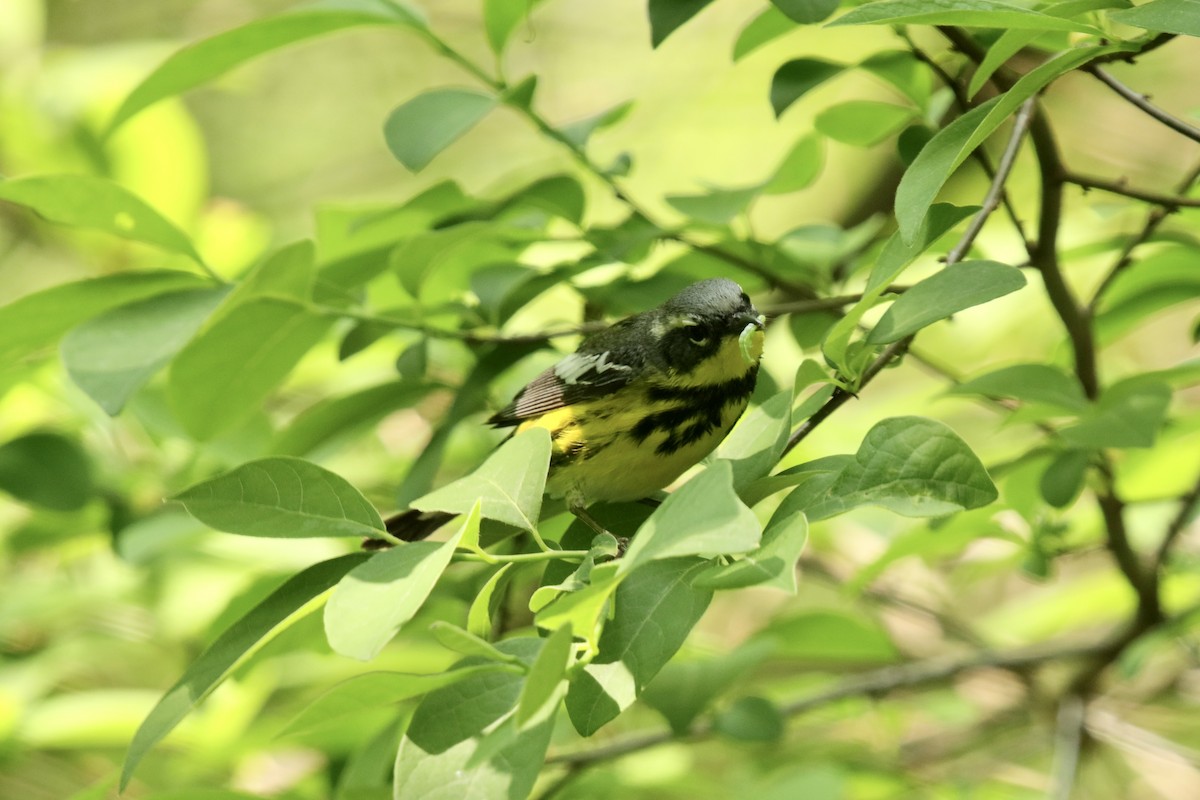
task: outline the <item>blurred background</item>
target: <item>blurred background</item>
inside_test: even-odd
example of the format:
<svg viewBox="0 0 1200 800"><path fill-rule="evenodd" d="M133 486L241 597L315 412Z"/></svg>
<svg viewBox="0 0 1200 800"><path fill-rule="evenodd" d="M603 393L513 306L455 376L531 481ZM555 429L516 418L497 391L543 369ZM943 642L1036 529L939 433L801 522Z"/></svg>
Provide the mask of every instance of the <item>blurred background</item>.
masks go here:
<svg viewBox="0 0 1200 800"><path fill-rule="evenodd" d="M400 201L448 178L487 198L544 175L576 171L569 156L506 108L491 115L416 176L389 155L380 127L391 109L428 87L471 84L471 78L406 31L357 28L286 48L137 116L104 143L98 133L132 86L179 46L293 6L278 0L0 0L0 173L7 177L64 172L107 175L139 195L190 234L215 271L234 278L275 246L318 233L321 214ZM84 464L85 503L29 504L0 493L0 799L106 798L132 732L163 691L223 628L291 571L352 547L344 542L255 540L210 532L162 500L200 478L261 454L274 429L320 399L392 379L404 336L391 336L344 362L332 340L309 354L260 416L202 448L187 439L166 414L162 388L150 385L123 415L112 420L70 383L57 359L0 368L0 441L49 430ZM945 377L912 358L882 376L791 455L788 464L855 450L867 430L883 417L917 413L945 420L995 469L1003 505L961 515L936 529L871 508L813 526L797 597L756 590L718 595L681 659L727 659L800 614L823 613L845 652L820 652L810 626L766 666L729 668L756 693L783 700L835 673L962 651L963 646L1014 647L1058 636L1096 637L1129 614L1134 598L1100 547L1100 519L1091 502L1031 512L1048 457L1008 464L1038 440L1036 428L947 392ZM824 108L852 99L904 102L896 89L861 72L818 87L776 120L766 94L776 67L802 55L852 62L904 45L889 28L797 28L734 63L736 34L764 8L758 0L719 0L653 51L643 0L547 0L515 32L503 65L509 79L538 74L537 109L560 126L633 100L629 115L594 136L588 151L599 164L629 155L628 193L665 220L680 218L664 197L764 181ZM1044 683L986 668L923 691L831 704L791 722L781 742L672 744L598 767L572 785L578 797L729 797L752 788L762 797L1042 797L1054 745L1053 708L1036 694L1064 679L1052 669ZM145 764L128 797L185 797L162 792L210 785L298 800L330 796L332 779L362 743L362 721L307 739L276 736L284 724L328 685L366 669L329 653L316 616L298 625L243 666ZM1150 640L1118 667L1124 680L1097 717L1099 748L1081 780L1079 797L1200 797L1200 683L1194 630ZM1144 117L1088 76L1072 75L1054 85L1045 101L1072 169L1166 192L1195 163L1197 147ZM860 225L890 225L891 197L904 165L893 137L867 148L822 138L820 176L804 190L757 202L748 226L762 240L804 228L814 244ZM47 225L18 206L0 204L0 305L55 284L134 268L185 267L185 259L102 235ZM1043 294L1025 290L921 333L917 355L967 377L1016 361L1069 361L1066 341ZM1153 449L1124 451L1119 474L1135 545L1150 548L1200 467L1200 392L1186 388L1175 394L1173 420ZM315 460L346 477L383 509L451 397L444 391L323 448ZM1122 198L1071 190L1062 241L1073 283L1094 288L1111 260L1113 234L1139 229L1146 211ZM1193 290L1134 329L1112 331L1102 358L1106 379L1168 367L1199 355L1188 332L1200 305ZM1186 37L1112 72L1181 117L1200 120L1200 43ZM469 57L490 64L477 0L427 2L430 25ZM414 633L368 669L433 670L448 664L447 653ZM449 474L469 468L498 436L465 424L446 457ZM1020 265L1025 253L997 215L976 244L987 257ZM1036 175L1025 152L1008 187L1028 227L1036 220ZM789 382L803 353L787 335L770 340L764 367L779 384ZM944 192L951 203L978 204L988 180L969 163ZM621 210L602 183L586 180L591 223L615 222ZM422 612L432 618L461 616L472 584L466 579ZM1200 573L1181 568L1167 587L1175 608L1200 599ZM663 726L654 710L638 706L596 737ZM565 293L533 322L547 326L577 318L582 301ZM1165 228L1194 243L1200 216L1194 211L1174 216ZM919 43L940 58L946 45L928 30L913 29ZM1197 562L1195 535L1182 542L1183 563ZM458 355L433 349L452 373ZM937 268L929 257L913 279Z"/></svg>

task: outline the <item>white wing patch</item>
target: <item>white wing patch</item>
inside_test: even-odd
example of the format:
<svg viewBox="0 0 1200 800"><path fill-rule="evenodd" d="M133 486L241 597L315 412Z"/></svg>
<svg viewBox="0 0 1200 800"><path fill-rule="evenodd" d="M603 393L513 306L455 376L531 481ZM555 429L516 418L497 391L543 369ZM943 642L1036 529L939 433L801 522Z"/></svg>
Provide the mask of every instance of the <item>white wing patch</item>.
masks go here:
<svg viewBox="0 0 1200 800"><path fill-rule="evenodd" d="M606 351L599 354L586 354L574 353L563 358L554 368L554 373L557 378L567 385L574 385L589 374L598 376L613 370L629 372L632 368L627 365L608 360L610 352Z"/></svg>

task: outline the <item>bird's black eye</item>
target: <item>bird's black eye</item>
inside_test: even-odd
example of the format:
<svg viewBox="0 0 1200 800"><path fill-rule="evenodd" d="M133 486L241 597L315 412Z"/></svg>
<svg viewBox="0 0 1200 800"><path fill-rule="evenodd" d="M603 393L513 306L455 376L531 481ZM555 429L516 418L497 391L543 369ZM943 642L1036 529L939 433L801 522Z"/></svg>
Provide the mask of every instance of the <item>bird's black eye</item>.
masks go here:
<svg viewBox="0 0 1200 800"><path fill-rule="evenodd" d="M689 342L695 346L702 347L710 341L709 330L703 324L697 323L691 323L684 326L684 332L687 337Z"/></svg>
<svg viewBox="0 0 1200 800"><path fill-rule="evenodd" d="M742 292L740 298L742 302L743 306L749 307L751 303L749 296L744 292Z"/></svg>

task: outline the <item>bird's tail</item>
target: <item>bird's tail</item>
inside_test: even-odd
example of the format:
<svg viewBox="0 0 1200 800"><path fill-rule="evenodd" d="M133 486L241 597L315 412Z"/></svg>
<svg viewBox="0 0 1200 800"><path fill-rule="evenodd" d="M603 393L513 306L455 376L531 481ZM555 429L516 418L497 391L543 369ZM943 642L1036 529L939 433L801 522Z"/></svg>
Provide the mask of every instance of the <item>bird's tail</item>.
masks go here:
<svg viewBox="0 0 1200 800"><path fill-rule="evenodd" d="M406 542L421 541L458 515L451 513L436 511L421 511L414 508L390 516L384 520L387 532ZM390 547L389 543L381 539L367 539L362 547L370 550Z"/></svg>

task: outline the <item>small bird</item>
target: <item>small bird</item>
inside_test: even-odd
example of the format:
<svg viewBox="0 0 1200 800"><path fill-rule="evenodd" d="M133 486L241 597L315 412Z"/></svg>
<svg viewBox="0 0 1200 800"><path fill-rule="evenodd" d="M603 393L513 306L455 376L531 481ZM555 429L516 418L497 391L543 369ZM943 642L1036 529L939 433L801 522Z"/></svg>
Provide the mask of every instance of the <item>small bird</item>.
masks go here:
<svg viewBox="0 0 1200 800"><path fill-rule="evenodd" d="M552 497L564 498L570 511L599 533L606 530L586 510L595 502L639 500L663 488L715 449L745 410L755 386L764 339L764 320L739 285L727 279L709 279L690 285L658 307L627 318L585 339L576 350L539 375L487 421L495 427L544 428L550 432L552 447L545 492ZM387 519L387 531L408 542L423 539L455 515L412 509Z"/></svg>

